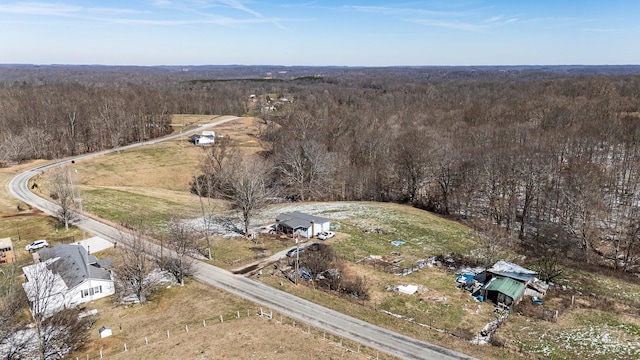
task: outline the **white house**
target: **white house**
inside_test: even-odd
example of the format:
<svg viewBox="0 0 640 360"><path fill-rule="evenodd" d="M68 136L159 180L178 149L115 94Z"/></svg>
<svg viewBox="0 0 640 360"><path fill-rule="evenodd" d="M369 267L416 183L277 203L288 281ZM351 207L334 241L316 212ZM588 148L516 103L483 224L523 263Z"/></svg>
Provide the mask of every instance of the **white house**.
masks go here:
<svg viewBox="0 0 640 360"><path fill-rule="evenodd" d="M215 133L212 131L203 131L201 136L200 136L196 138L194 143L196 146L213 145L215 142Z"/></svg>
<svg viewBox="0 0 640 360"><path fill-rule="evenodd" d="M330 229L330 220L325 218L319 217L295 211L294 212L281 214L276 217L277 230L289 234L297 234L306 238L310 238L322 232L329 231Z"/></svg>
<svg viewBox="0 0 640 360"><path fill-rule="evenodd" d="M44 249L38 252L41 262L33 265L22 267L27 281L23 284L33 314L41 314L46 318L65 308L73 308L80 304L109 296L115 293L114 281L110 270L112 267L110 259L99 260L94 256L89 254L82 246L62 244L48 249Z"/></svg>

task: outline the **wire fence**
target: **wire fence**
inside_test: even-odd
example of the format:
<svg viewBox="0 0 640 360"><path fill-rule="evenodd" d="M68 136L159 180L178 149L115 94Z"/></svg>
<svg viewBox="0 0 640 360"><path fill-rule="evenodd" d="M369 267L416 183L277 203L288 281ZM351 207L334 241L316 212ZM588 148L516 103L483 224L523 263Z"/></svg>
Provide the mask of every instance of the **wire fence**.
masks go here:
<svg viewBox="0 0 640 360"><path fill-rule="evenodd" d="M343 338L335 334L314 327L309 324L289 317L281 313L277 313L272 310L263 308L239 310L232 313L229 312L205 318L200 321L185 322L184 325L158 330L152 333L134 337L128 336L114 344L110 348L74 354L64 358L71 360L83 360L106 359L117 356L126 358L126 353L144 347L152 347L163 344L177 337L204 335L207 327L215 326L228 322L233 322L242 318L255 317L286 326L292 327L317 340L328 342L338 347L345 353L356 353L367 359L395 359L397 358L354 341ZM111 331L114 336L124 333L127 329L120 325Z"/></svg>

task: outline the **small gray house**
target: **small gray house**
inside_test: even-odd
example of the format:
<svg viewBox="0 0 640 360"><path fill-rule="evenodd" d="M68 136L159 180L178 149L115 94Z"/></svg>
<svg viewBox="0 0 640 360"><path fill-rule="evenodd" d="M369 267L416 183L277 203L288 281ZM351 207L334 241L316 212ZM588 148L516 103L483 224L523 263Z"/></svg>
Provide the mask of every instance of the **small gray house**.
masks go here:
<svg viewBox="0 0 640 360"><path fill-rule="evenodd" d="M296 211L292 212L279 214L276 218L277 231L287 234L297 234L302 237L310 238L322 232L329 231L330 229L330 220L328 219Z"/></svg>

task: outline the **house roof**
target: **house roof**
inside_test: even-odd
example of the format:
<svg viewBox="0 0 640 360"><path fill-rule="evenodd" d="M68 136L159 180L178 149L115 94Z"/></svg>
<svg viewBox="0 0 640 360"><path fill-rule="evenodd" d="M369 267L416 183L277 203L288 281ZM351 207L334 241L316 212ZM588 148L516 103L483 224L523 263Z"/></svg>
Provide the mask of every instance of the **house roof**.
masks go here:
<svg viewBox="0 0 640 360"><path fill-rule="evenodd" d="M530 270L513 263L501 260L494 264L491 268L487 269L487 272L497 275L514 279L525 282L532 280L537 274L537 272Z"/></svg>
<svg viewBox="0 0 640 360"><path fill-rule="evenodd" d="M279 214L276 218L276 222L283 225L295 230L299 228L309 228L311 225L311 221L317 224L321 224L331 221L328 219L296 211L292 212Z"/></svg>
<svg viewBox="0 0 640 360"><path fill-rule="evenodd" d="M525 288L524 284L513 279L506 277L492 277L490 281L483 286L482 290L491 291L496 291L504 294L510 297L515 300L521 297L524 292Z"/></svg>
<svg viewBox="0 0 640 360"><path fill-rule="evenodd" d="M11 238L4 238L0 239L0 251L14 250L13 249L13 243L11 243Z"/></svg>
<svg viewBox="0 0 640 360"><path fill-rule="evenodd" d="M47 261L49 270L60 275L69 289L73 288L88 279L92 279L111 280L111 275L104 267L108 266L108 262L102 261L98 261L96 257L87 253L87 252L82 246L76 245L61 244L48 249L44 249L38 252L39 256L43 261Z"/></svg>
<svg viewBox="0 0 640 360"><path fill-rule="evenodd" d="M0 238L0 249L5 248L12 248L12 242L10 237L6 237L8 238Z"/></svg>

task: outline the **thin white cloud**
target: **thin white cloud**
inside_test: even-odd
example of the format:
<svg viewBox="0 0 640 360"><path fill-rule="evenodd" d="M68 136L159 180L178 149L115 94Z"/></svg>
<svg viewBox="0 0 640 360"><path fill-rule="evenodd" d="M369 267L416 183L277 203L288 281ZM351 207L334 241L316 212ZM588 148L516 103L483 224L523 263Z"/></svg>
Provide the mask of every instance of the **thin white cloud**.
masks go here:
<svg viewBox="0 0 640 360"><path fill-rule="evenodd" d="M4 4L0 5L0 13L5 13L29 15L61 16L70 16L80 12L84 9L81 7L62 4L57 4L37 2L22 2L14 4Z"/></svg>
<svg viewBox="0 0 640 360"><path fill-rule="evenodd" d="M461 9L457 11L447 11L433 10L421 8L414 8L387 6L346 6L342 8L357 10L356 11L397 17L402 21L417 23L425 26L446 28L457 30L479 32L494 27L506 25L517 21L517 18L506 18L503 16L493 16L489 17L484 20L480 20L480 14L492 9Z"/></svg>
<svg viewBox="0 0 640 360"><path fill-rule="evenodd" d="M246 6L243 2L234 0L221 0L219 2L227 6L236 10L242 11L255 16L258 17L263 17L260 13L251 9Z"/></svg>
<svg viewBox="0 0 640 360"><path fill-rule="evenodd" d="M463 16L467 13L463 12L435 11L426 9L412 8L388 7L384 6L344 6L343 8L347 9L351 9L362 12L373 13L385 15L417 15L440 16L447 16L452 17Z"/></svg>
<svg viewBox="0 0 640 360"><path fill-rule="evenodd" d="M485 20L484 22L487 23L493 23L497 22L502 19L502 16L495 16Z"/></svg>
<svg viewBox="0 0 640 360"><path fill-rule="evenodd" d="M427 26L438 27L460 30L478 32L485 30L488 27L469 23L459 22L442 20L434 19L414 19L413 22Z"/></svg>
<svg viewBox="0 0 640 360"><path fill-rule="evenodd" d="M583 32L598 33L618 33L625 32L625 29L617 28L585 28L581 29Z"/></svg>
<svg viewBox="0 0 640 360"><path fill-rule="evenodd" d="M0 13L5 13L25 15L54 16L80 16L87 13L114 14L119 14L128 13L133 14L138 13L142 13L141 11L124 8L89 8L64 4L58 3L30 2L21 2L13 4L0 4Z"/></svg>
<svg viewBox="0 0 640 360"><path fill-rule="evenodd" d="M494 17L479 23L456 21L445 19L425 19L423 18L410 20L410 21L427 26L435 27L439 27L457 30L479 32L506 25L516 22L516 18L503 19L502 17Z"/></svg>
<svg viewBox="0 0 640 360"><path fill-rule="evenodd" d="M152 0L151 2L150 0L150 5L156 7L169 7L173 5L173 2L170 0Z"/></svg>
<svg viewBox="0 0 640 360"><path fill-rule="evenodd" d="M167 26L178 26L189 25L206 24L225 25L244 24L267 23L271 23L274 21L281 21L281 19L255 18L241 19L219 16L213 16L205 19L179 20L134 19L122 18L106 18L100 20L122 24L135 25Z"/></svg>
<svg viewBox="0 0 640 360"><path fill-rule="evenodd" d="M197 18L185 22L190 23L204 23L224 25L248 23L271 23L279 28L286 29L281 23L283 19L270 18L253 9L248 6L250 1L233 0L151 0L150 4L156 8L171 9L184 13ZM252 19L236 18L219 14L212 14L212 9L227 9L251 15ZM166 22L160 18L155 20L131 20L130 23L147 24L162 24ZM167 23L173 23L170 19Z"/></svg>

